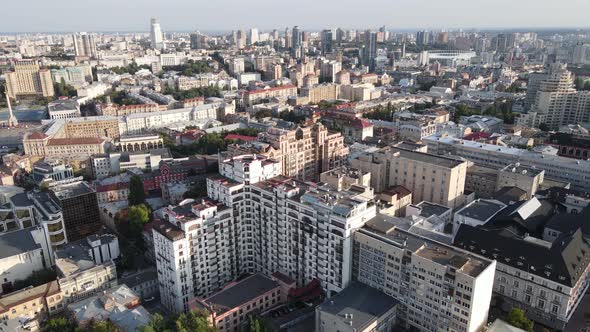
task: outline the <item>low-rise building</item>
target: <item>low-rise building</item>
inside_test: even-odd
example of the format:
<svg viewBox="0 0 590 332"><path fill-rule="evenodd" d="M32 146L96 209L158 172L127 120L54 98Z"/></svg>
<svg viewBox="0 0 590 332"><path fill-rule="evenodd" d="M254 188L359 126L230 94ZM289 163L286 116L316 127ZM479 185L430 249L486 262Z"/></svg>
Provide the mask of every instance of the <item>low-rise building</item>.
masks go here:
<svg viewBox="0 0 590 332"><path fill-rule="evenodd" d="M324 302L324 303L316 308L315 327L315 331L320 332L329 332L333 331L352 332L391 331L396 323L397 310L401 304L395 299L376 289L357 282L354 282L342 291Z"/></svg>
<svg viewBox="0 0 590 332"><path fill-rule="evenodd" d="M149 324L151 316L140 304L140 299L130 288L125 285L120 285L107 290L101 294L69 304L67 308L69 314L78 325L83 327L88 325L94 321L104 321L108 320L123 332L135 332L140 328Z"/></svg>
<svg viewBox="0 0 590 332"><path fill-rule="evenodd" d="M268 277L258 273L243 280L230 284L223 289L204 299L196 299L191 305L191 309L206 309L209 313L212 324L218 331L234 331L247 323L249 316L259 314L272 308L280 305L286 303L289 289L295 286L294 282L288 285L283 283L281 279Z"/></svg>
<svg viewBox="0 0 590 332"><path fill-rule="evenodd" d="M73 99L68 99L64 100L58 100L48 103L47 108L50 119L62 119L80 117L81 115L80 110L80 106L77 100Z"/></svg>

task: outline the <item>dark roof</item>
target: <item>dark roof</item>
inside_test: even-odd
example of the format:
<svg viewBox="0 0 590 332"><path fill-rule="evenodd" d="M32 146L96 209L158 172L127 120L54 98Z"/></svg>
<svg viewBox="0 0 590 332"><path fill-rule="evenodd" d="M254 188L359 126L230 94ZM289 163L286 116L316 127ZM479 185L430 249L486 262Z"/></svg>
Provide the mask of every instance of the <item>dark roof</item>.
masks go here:
<svg viewBox="0 0 590 332"><path fill-rule="evenodd" d="M0 259L9 257L42 248L36 243L31 233L30 229L22 229L16 231L7 233L0 235Z"/></svg>
<svg viewBox="0 0 590 332"><path fill-rule="evenodd" d="M550 219L547 223L545 227L558 231L562 233L570 233L578 229L578 228L582 228L582 231L585 236L590 236L590 206L588 206L582 210L580 214L575 214L561 213L557 214Z"/></svg>
<svg viewBox="0 0 590 332"><path fill-rule="evenodd" d="M357 282L353 282L346 288L323 303L318 308L321 312L325 312L339 317L344 321L351 322L351 330L363 330L380 317L396 306L399 303L393 298L376 289ZM352 315L352 318L345 318L345 315Z"/></svg>
<svg viewBox="0 0 590 332"><path fill-rule="evenodd" d="M524 198L526 198L527 192L520 188L513 186L508 187L503 187L494 194L494 198L500 201L505 204L511 204L511 202L516 202L520 201Z"/></svg>
<svg viewBox="0 0 590 332"><path fill-rule="evenodd" d="M457 214L476 219L482 221L486 221L492 217L500 211L505 208L505 205L501 204L498 202L491 200L476 200L457 212Z"/></svg>
<svg viewBox="0 0 590 332"><path fill-rule="evenodd" d="M521 235L528 233L535 236L541 237L545 225L554 214L554 205L546 200L539 201L541 205L524 220L518 212L520 208L524 206L529 201L521 201L509 205L497 214L482 227L488 229L506 229L510 233L515 233Z"/></svg>
<svg viewBox="0 0 590 332"><path fill-rule="evenodd" d="M246 303L268 292L280 287L279 283L259 273L257 273L222 290L203 301L205 303L210 306L213 311L218 315L222 314L227 311Z"/></svg>
<svg viewBox="0 0 590 332"><path fill-rule="evenodd" d="M562 235L549 245L545 246L543 241L520 237L514 234L510 235L505 233L462 224L459 229L454 240L455 246L492 259L496 259L498 262L556 282L572 288L577 282L590 262L590 247L583 239L581 230L579 229L572 233Z"/></svg>
<svg viewBox="0 0 590 332"><path fill-rule="evenodd" d="M26 193L20 193L10 197L10 200L14 206L19 207L28 207L33 205L32 201L29 199Z"/></svg>

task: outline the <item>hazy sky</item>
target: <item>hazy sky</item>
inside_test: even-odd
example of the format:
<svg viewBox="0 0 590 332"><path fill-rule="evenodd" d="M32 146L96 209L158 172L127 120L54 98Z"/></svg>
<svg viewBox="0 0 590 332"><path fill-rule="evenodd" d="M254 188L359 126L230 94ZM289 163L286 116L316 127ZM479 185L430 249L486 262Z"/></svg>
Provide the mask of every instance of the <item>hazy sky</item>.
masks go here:
<svg viewBox="0 0 590 332"><path fill-rule="evenodd" d="M262 30L297 25L309 30L327 27L362 28L374 28L384 25L393 29L446 28L547 27L590 27L590 0L368 0L297 0L293 1L277 0L30 0L24 1L0 0L0 32L85 31L148 31L150 16L159 17L163 31L184 30L229 30L239 28L257 27Z"/></svg>

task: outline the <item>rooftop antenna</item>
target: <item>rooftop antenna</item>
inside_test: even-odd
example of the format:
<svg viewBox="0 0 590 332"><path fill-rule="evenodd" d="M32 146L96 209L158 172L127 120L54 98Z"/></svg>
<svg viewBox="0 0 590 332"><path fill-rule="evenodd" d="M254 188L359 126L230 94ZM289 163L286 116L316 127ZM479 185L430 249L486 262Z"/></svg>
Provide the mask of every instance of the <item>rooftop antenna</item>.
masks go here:
<svg viewBox="0 0 590 332"><path fill-rule="evenodd" d="M8 126L10 127L14 127L18 126L18 121L14 115L12 109L10 101L10 99L7 92L6 91L5 95L7 102L9 113Z"/></svg>

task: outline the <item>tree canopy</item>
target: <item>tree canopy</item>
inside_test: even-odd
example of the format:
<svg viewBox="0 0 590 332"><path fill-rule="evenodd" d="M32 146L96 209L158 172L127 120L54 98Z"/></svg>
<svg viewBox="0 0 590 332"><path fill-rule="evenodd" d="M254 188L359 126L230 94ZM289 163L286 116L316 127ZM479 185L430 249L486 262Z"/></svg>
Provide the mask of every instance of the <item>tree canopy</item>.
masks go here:
<svg viewBox="0 0 590 332"><path fill-rule="evenodd" d="M532 332L534 323L533 321L527 318L524 311L519 308L512 308L508 314L506 318L507 323L516 327L524 330L530 332Z"/></svg>
<svg viewBox="0 0 590 332"><path fill-rule="evenodd" d="M129 206L137 205L145 203L145 193L143 183L141 179L138 175L133 175L130 180L129 190L128 203Z"/></svg>
<svg viewBox="0 0 590 332"><path fill-rule="evenodd" d="M217 331L214 327L210 325L205 311L192 311L169 317L165 319L159 314L154 314L150 322L147 326L138 329L138 332L213 332Z"/></svg>
<svg viewBox="0 0 590 332"><path fill-rule="evenodd" d="M54 85L55 96L58 97L76 97L77 93L76 89L72 86L66 83L64 78L61 78L60 82L56 82Z"/></svg>

